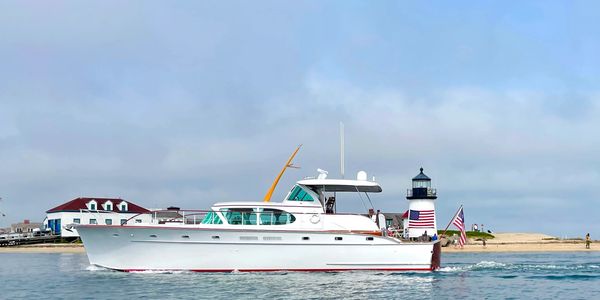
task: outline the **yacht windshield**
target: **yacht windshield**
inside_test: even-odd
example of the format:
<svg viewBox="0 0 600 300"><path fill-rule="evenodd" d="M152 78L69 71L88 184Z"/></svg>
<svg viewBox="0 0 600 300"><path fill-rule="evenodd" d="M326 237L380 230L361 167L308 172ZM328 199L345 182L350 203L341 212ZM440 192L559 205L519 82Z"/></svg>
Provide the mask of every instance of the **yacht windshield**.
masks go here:
<svg viewBox="0 0 600 300"><path fill-rule="evenodd" d="M212 212L208 212L204 218L201 223L204 224L223 224L222 220L221 219L216 212L214 212L210 211Z"/></svg>
<svg viewBox="0 0 600 300"><path fill-rule="evenodd" d="M296 185L289 194L288 198L286 199L289 201L314 201L313 197L308 193L301 187L297 185Z"/></svg>

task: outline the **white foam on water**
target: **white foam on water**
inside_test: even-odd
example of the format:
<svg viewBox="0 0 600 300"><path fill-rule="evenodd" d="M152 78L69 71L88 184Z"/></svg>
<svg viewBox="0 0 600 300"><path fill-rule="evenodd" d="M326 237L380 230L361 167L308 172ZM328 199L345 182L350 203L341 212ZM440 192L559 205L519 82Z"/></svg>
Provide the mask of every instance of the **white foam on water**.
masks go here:
<svg viewBox="0 0 600 300"><path fill-rule="evenodd" d="M109 271L109 269L94 265L90 265L85 268L88 271L93 271L91 272L100 271Z"/></svg>
<svg viewBox="0 0 600 300"><path fill-rule="evenodd" d="M503 268L507 266L506 264L492 261L482 261L474 265L474 267L481 268Z"/></svg>
<svg viewBox="0 0 600 300"><path fill-rule="evenodd" d="M443 267L438 270L441 272L462 272L469 271L473 269L478 269L507 268L507 264L491 261L481 261L481 262L474 264L470 265L458 266L451 266Z"/></svg>
<svg viewBox="0 0 600 300"><path fill-rule="evenodd" d="M466 268L464 267L442 267L437 271L442 272L459 272L466 271Z"/></svg>

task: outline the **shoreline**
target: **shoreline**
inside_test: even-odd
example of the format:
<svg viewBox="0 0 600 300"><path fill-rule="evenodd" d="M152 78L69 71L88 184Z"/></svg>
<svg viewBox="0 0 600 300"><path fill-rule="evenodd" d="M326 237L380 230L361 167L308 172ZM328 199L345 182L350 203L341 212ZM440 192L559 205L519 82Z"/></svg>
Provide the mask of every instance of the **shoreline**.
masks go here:
<svg viewBox="0 0 600 300"><path fill-rule="evenodd" d="M85 247L81 244L33 244L31 245L26 245L3 247L0 248L0 254L5 253L85 253Z"/></svg>
<svg viewBox="0 0 600 300"><path fill-rule="evenodd" d="M593 242L590 249L585 249L585 243L582 242L578 243L566 242L564 243L515 243L511 244L507 243L499 244L492 244L488 243L485 247L480 243L476 244L470 244L466 245L462 248L450 246L448 247L442 247L442 253L500 253L523 252L600 252L600 247L594 247Z"/></svg>
<svg viewBox="0 0 600 300"><path fill-rule="evenodd" d="M529 252L600 252L600 241L592 241L591 249L585 249L585 241L578 239L571 239L561 240L548 235L537 233L494 233L495 238L486 241L486 246L484 247L482 241L475 241L470 239L468 243L462 248L452 246L442 247L442 253L483 253L488 252L492 253ZM83 244L33 244L31 245L25 245L5 247L0 247L0 254L5 253L86 253Z"/></svg>

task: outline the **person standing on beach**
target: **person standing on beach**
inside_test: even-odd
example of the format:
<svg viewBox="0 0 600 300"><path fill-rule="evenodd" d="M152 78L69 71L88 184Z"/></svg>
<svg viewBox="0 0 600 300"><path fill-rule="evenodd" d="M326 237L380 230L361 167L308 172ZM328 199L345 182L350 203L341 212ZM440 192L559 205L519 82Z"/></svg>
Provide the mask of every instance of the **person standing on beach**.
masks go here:
<svg viewBox="0 0 600 300"><path fill-rule="evenodd" d="M586 248L586 249L590 249L590 245L591 241L590 235L591 234L587 233L585 238Z"/></svg>

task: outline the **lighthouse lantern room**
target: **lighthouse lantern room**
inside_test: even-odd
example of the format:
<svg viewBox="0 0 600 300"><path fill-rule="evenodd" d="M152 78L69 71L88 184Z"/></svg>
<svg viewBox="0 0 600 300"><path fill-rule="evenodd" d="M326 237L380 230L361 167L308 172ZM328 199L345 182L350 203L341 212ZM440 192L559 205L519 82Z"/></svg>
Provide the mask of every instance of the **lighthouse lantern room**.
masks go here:
<svg viewBox="0 0 600 300"><path fill-rule="evenodd" d="M407 199L409 202L408 221L405 225L405 233L408 238L417 238L426 233L430 237L437 233L437 227L435 215L435 205L434 203L437 198L437 191L431 187L431 179L423 173L423 168L420 168L420 173L412 179L412 189L408 189L407 194Z"/></svg>

